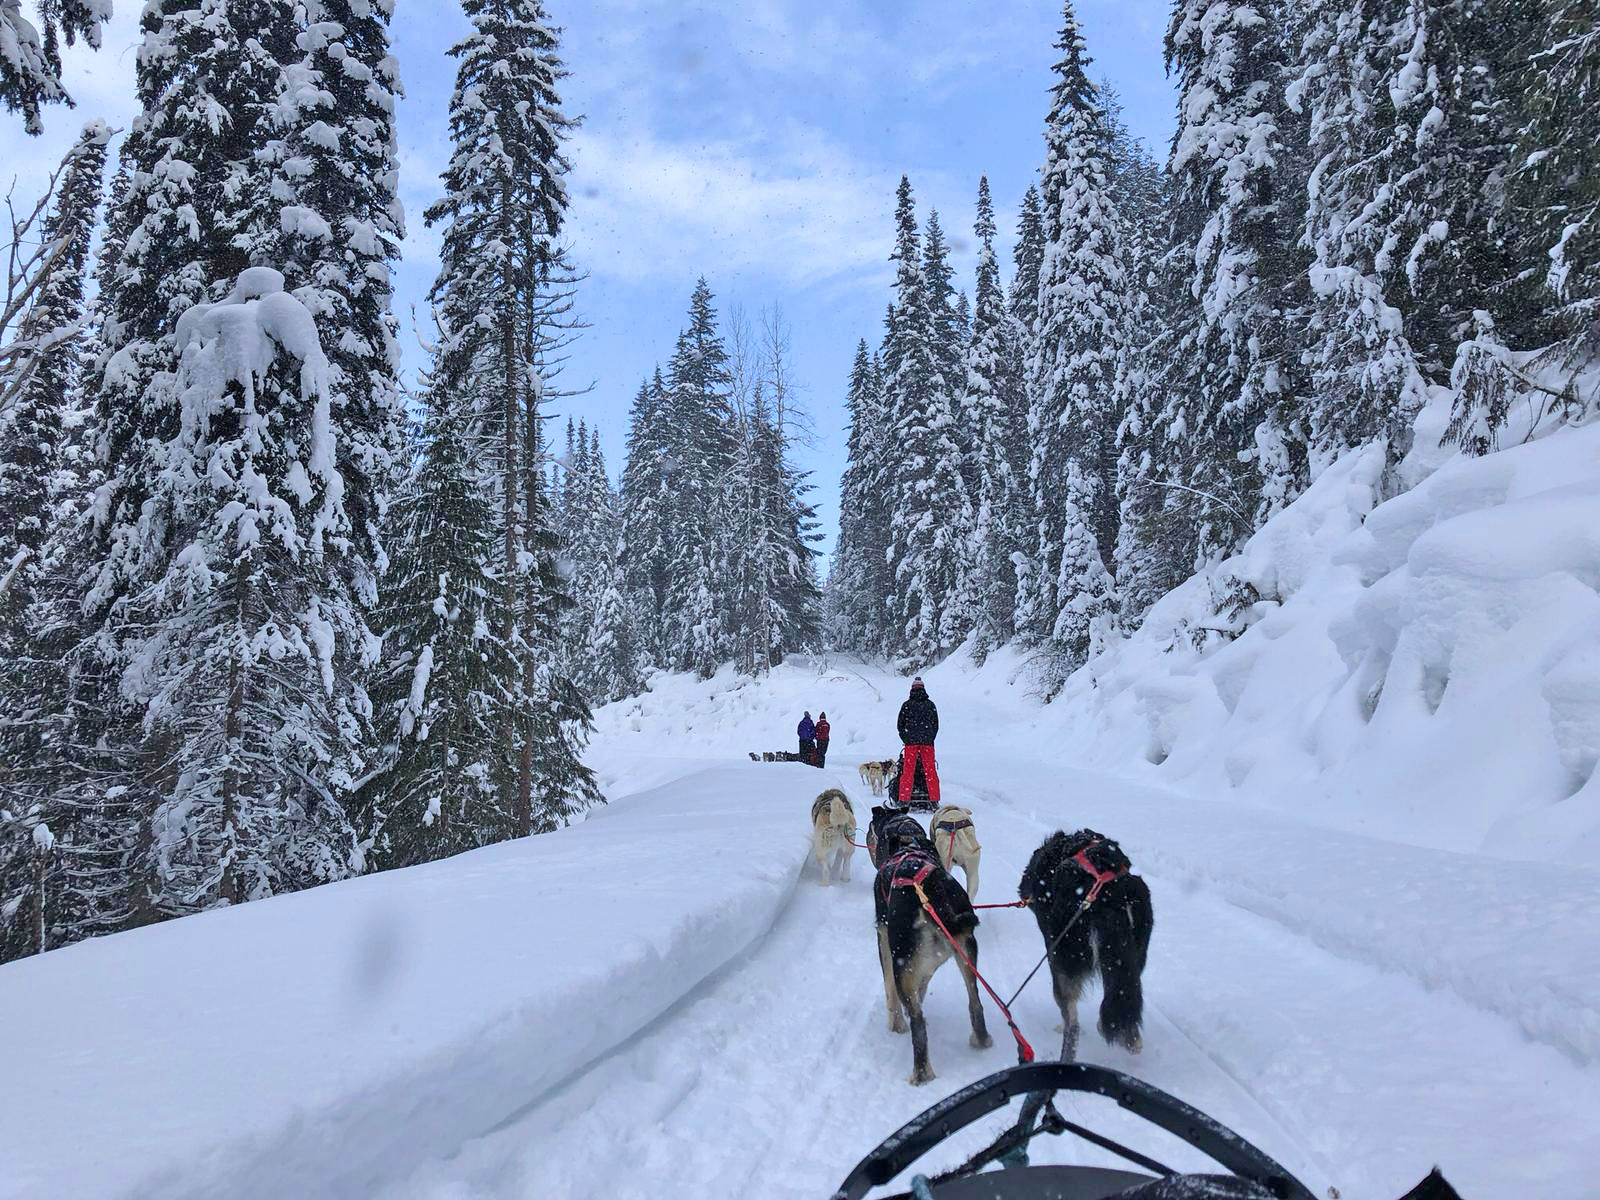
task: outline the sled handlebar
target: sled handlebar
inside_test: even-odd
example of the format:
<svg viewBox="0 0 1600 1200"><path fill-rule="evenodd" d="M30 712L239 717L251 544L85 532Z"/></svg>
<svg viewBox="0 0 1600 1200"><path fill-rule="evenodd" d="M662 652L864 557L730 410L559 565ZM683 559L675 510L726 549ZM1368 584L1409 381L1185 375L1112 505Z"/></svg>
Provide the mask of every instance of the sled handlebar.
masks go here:
<svg viewBox="0 0 1600 1200"><path fill-rule="evenodd" d="M1257 1184L1279 1200L1316 1200L1312 1193L1274 1160L1226 1127L1195 1108L1135 1078L1108 1068L1082 1063L1038 1062L1005 1069L978 1081L940 1101L891 1135L856 1166L835 1192L833 1200L861 1200L871 1188L887 1183L913 1162L959 1130L1008 1104L1013 1098L1033 1093L1078 1092L1102 1095L1202 1152L1238 1177Z"/></svg>

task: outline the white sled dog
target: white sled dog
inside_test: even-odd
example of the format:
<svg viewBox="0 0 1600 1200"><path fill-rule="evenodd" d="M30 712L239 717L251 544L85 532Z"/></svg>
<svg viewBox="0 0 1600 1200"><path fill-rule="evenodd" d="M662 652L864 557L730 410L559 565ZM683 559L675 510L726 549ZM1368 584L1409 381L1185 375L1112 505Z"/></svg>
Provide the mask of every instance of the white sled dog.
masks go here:
<svg viewBox="0 0 1600 1200"><path fill-rule="evenodd" d="M963 868L969 899L977 896L981 847L976 835L970 808L953 805L944 805L935 812L930 827L930 833L937 849L941 864L947 872L952 870L952 864L959 864Z"/></svg>
<svg viewBox="0 0 1600 1200"><path fill-rule="evenodd" d="M822 792L812 806L813 838L813 851L819 870L821 884L828 887L832 875L837 871L842 882L849 882L853 848L848 840L857 828L852 806L842 790L832 788Z"/></svg>
<svg viewBox="0 0 1600 1200"><path fill-rule="evenodd" d="M869 788L873 796L880 796L884 793L888 776L895 764L892 760L863 762L858 769L862 783Z"/></svg>

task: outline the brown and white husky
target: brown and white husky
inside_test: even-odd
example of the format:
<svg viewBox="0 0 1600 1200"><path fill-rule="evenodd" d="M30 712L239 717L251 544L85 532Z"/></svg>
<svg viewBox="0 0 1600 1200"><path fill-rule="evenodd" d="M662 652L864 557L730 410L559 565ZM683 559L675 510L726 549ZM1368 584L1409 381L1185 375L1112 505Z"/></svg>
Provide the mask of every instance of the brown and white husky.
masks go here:
<svg viewBox="0 0 1600 1200"><path fill-rule="evenodd" d="M849 882L852 851L850 839L857 829L852 806L842 789L831 788L822 792L813 804L811 812L813 827L813 851L819 870L821 884L826 887L836 871L843 882Z"/></svg>

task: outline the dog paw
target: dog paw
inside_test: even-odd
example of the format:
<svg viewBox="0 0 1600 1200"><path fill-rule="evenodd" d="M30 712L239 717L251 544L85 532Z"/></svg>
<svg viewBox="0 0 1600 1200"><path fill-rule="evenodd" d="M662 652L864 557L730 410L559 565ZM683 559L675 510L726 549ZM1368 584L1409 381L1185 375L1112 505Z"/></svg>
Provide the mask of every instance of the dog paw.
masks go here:
<svg viewBox="0 0 1600 1200"><path fill-rule="evenodd" d="M1140 1054L1142 1050L1142 1037L1139 1032L1134 1032L1125 1039L1123 1045L1130 1054Z"/></svg>
<svg viewBox="0 0 1600 1200"><path fill-rule="evenodd" d="M908 1081L913 1086L922 1086L934 1080L936 1076L931 1067L914 1070Z"/></svg>
<svg viewBox="0 0 1600 1200"><path fill-rule="evenodd" d="M903 1017L899 1018L891 1018L889 1022L889 1028L892 1033L902 1035L909 1032L909 1026Z"/></svg>
<svg viewBox="0 0 1600 1200"><path fill-rule="evenodd" d="M969 1040L970 1046L975 1049L987 1049L993 1047L993 1038L986 1033L981 1034L973 1033Z"/></svg>

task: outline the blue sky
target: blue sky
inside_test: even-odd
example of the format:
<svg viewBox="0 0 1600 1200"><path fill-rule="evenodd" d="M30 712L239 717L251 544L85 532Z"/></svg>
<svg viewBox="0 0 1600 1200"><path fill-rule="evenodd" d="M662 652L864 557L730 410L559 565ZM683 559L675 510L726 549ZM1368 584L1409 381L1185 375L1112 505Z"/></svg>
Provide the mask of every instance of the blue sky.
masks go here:
<svg viewBox="0 0 1600 1200"><path fill-rule="evenodd" d="M561 404L599 427L613 474L619 469L629 403L642 378L669 355L696 277L705 274L723 311L778 306L790 328L793 368L815 428L810 445L801 448L831 547L845 435L842 393L857 338L877 339L888 294L893 192L902 171L910 175L922 215L933 206L956 246L961 286L970 288L972 213L978 176L990 176L1007 257L1019 199L1038 166L1059 6L1015 0L676 0L550 0L572 74L564 89L569 110L585 118L571 145L573 256L587 276L577 299L588 328L572 349L562 385L587 392ZM420 220L448 154L446 115L455 69L446 51L466 26L455 4L398 0L392 30L406 95L399 111L402 186L409 234L395 282L409 367L422 361L411 319L436 271L437 237ZM1077 12L1097 71L1119 88L1130 126L1163 157L1172 126L1174 95L1160 61L1168 5L1150 0L1084 0ZM45 137L28 140L13 117L0 118L0 149L26 189L54 164L83 120L97 115L124 129L132 118L133 54L139 3L116 0L116 14L99 55L68 51L68 81L79 109L49 111Z"/></svg>

